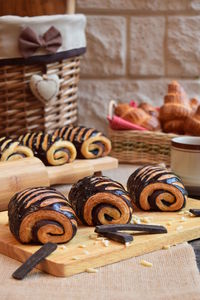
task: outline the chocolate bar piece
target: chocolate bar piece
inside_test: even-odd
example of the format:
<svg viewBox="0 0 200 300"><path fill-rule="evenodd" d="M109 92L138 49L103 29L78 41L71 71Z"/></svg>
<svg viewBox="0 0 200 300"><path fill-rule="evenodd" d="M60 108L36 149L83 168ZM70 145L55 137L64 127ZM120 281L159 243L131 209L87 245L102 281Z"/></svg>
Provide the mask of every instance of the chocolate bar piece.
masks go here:
<svg viewBox="0 0 200 300"><path fill-rule="evenodd" d="M189 211L196 216L200 217L200 209L190 209Z"/></svg>
<svg viewBox="0 0 200 300"><path fill-rule="evenodd" d="M124 244L128 243L133 241L133 236L128 234L117 232L108 232L104 231L106 232L101 231L103 232L99 233L100 235L105 237L111 240Z"/></svg>
<svg viewBox="0 0 200 300"><path fill-rule="evenodd" d="M51 243L47 243L44 245L37 251L26 260L12 275L12 277L16 279L21 280L37 265L44 259L48 256L54 251L56 250L57 246L57 244Z"/></svg>
<svg viewBox="0 0 200 300"><path fill-rule="evenodd" d="M163 226L159 225L155 225L137 224L120 224L116 225L104 225L96 226L95 231L95 232L100 233L105 232L109 232L126 231L139 231L158 234L163 233L167 233L167 229Z"/></svg>

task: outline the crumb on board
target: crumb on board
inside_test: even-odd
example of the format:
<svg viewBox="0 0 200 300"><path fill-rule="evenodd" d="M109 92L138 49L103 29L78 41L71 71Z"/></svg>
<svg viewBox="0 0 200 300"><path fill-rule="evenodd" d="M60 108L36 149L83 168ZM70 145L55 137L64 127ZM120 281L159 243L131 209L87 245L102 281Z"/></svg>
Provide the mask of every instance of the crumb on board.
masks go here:
<svg viewBox="0 0 200 300"><path fill-rule="evenodd" d="M90 251L85 250L82 252L87 255L91 254L88 252Z"/></svg>
<svg viewBox="0 0 200 300"><path fill-rule="evenodd" d="M130 247L131 243L130 242L126 242L125 245L125 247Z"/></svg>
<svg viewBox="0 0 200 300"><path fill-rule="evenodd" d="M140 217L136 216L137 215L132 215L132 218L130 222L132 224L141 224L141 222Z"/></svg>
<svg viewBox="0 0 200 300"><path fill-rule="evenodd" d="M91 234L89 235L89 239L95 240L98 236L96 233Z"/></svg>
<svg viewBox="0 0 200 300"><path fill-rule="evenodd" d="M102 241L106 238L102 237L97 237L96 240L98 241Z"/></svg>
<svg viewBox="0 0 200 300"><path fill-rule="evenodd" d="M86 245L85 244L81 244L77 247L82 248L86 248Z"/></svg>
<svg viewBox="0 0 200 300"><path fill-rule="evenodd" d="M102 240L103 245L106 247L110 246L109 245L109 241L104 239L105 240Z"/></svg>
<svg viewBox="0 0 200 300"><path fill-rule="evenodd" d="M85 271L88 273L95 273L99 272L99 270L92 268L87 268Z"/></svg>
<svg viewBox="0 0 200 300"><path fill-rule="evenodd" d="M64 250L68 247L65 247L67 246L61 245L60 244L59 249Z"/></svg>
<svg viewBox="0 0 200 300"><path fill-rule="evenodd" d="M169 226L172 225L172 221L169 221L165 224Z"/></svg>
<svg viewBox="0 0 200 300"><path fill-rule="evenodd" d="M79 260L79 257L75 256L71 258L73 259L71 260Z"/></svg>
<svg viewBox="0 0 200 300"><path fill-rule="evenodd" d="M161 248L165 250L166 250L170 249L170 245L165 245Z"/></svg>
<svg viewBox="0 0 200 300"><path fill-rule="evenodd" d="M176 229L176 231L181 231L183 228L183 226L178 226Z"/></svg>
<svg viewBox="0 0 200 300"><path fill-rule="evenodd" d="M145 260L141 260L140 263L142 266L148 267L152 267L154 265L152 263Z"/></svg>
<svg viewBox="0 0 200 300"><path fill-rule="evenodd" d="M186 222L188 220L183 216L182 215L180 222Z"/></svg>
<svg viewBox="0 0 200 300"><path fill-rule="evenodd" d="M145 217L147 216L140 218L141 222L146 223L151 223L152 219L151 217Z"/></svg>

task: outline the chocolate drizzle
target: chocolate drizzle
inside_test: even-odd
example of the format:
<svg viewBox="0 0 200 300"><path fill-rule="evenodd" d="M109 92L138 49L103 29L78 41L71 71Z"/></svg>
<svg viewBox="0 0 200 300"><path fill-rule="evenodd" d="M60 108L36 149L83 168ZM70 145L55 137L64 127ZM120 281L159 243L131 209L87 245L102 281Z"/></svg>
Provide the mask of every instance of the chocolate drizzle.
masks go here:
<svg viewBox="0 0 200 300"><path fill-rule="evenodd" d="M77 216L83 224L89 225L112 224L118 224L122 222L122 224L128 223L130 220L132 211L132 207L129 195L125 190L121 184L117 182L112 180L105 176L95 177L97 176L90 176L78 181L70 191L69 195L69 199L73 208L75 211Z"/></svg>
<svg viewBox="0 0 200 300"><path fill-rule="evenodd" d="M66 126L59 129L54 132L54 135L68 141L70 141L75 145L77 152L77 157L80 158L93 158L102 157L108 155L111 149L111 144L108 138L107 138L100 132L95 129L91 128L87 128L83 126L73 127L71 124L70 126Z"/></svg>
<svg viewBox="0 0 200 300"><path fill-rule="evenodd" d="M159 166L145 166L138 169L128 178L127 187L131 197L132 201L140 208L144 210L153 210L170 211L174 211L179 210L185 206L187 196L187 192L180 178L167 169Z"/></svg>
<svg viewBox="0 0 200 300"><path fill-rule="evenodd" d="M39 132L38 133L34 132L35 133L28 133L19 137L19 141L24 145L30 147L34 153L35 156L42 160L45 165L59 165L70 162L74 160L76 156L76 150L73 144L69 142L65 141L64 141L58 137L56 137L52 135Z"/></svg>
<svg viewBox="0 0 200 300"><path fill-rule="evenodd" d="M50 236L56 237L56 242L59 243L66 242L73 238L76 233L77 229L76 217L68 201L63 195L52 188L40 187L36 188L30 188L16 194L10 201L8 207L9 225L11 231L16 238L23 243L44 243L49 241L53 241ZM46 227L45 232L45 242L39 231L42 227ZM70 237L66 232L66 229L70 226L69 230L71 233ZM55 231L49 226L54 225ZM22 232L25 232L25 236L22 237ZM30 218L28 222L26 222L26 218ZM65 225L65 219L69 221ZM58 234L57 228L61 229Z"/></svg>
<svg viewBox="0 0 200 300"><path fill-rule="evenodd" d="M5 137L1 137L0 140L0 160L4 161L11 160L15 160L21 158L28 157L32 157L33 155L33 154L32 150L27 147L23 146L19 141Z"/></svg>

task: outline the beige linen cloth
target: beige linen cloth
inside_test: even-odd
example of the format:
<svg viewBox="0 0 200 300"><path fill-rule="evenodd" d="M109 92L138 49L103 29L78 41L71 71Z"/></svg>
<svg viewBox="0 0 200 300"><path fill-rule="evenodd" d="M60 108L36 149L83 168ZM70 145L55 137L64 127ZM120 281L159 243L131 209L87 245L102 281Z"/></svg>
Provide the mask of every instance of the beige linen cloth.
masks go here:
<svg viewBox="0 0 200 300"><path fill-rule="evenodd" d="M60 278L49 275L36 270L27 276L23 281L19 281L12 279L11 275L20 263L0 254L0 299L3 300L52 300L95 300L176 300L200 300L200 279L193 249L189 244L185 243L172 247L167 250L162 250L127 260L100 268L98 273L83 273L66 278ZM139 264L142 259L146 260L152 263L153 267L145 267Z"/></svg>

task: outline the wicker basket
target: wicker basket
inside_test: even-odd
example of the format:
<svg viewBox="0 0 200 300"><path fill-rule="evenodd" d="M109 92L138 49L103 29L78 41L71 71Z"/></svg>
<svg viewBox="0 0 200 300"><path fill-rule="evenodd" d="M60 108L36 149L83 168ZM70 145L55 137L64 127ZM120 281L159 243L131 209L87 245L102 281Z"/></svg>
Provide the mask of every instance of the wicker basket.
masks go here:
<svg viewBox="0 0 200 300"><path fill-rule="evenodd" d="M34 56L27 58L12 58L0 60L0 135L14 137L32 130L39 130L51 132L59 127L70 124L75 124L77 121L77 97L80 68L80 55L84 53L86 48L83 45L76 49L77 41L71 43L76 46L70 50L65 51L52 55L48 55L39 53ZM60 80L60 85L58 94L46 103L42 102L33 95L29 85L31 76L36 74L41 75L57 74ZM84 17L80 15L70 15L69 27L67 33L71 35L68 39L74 38L81 36L84 40ZM73 30L75 21L78 17L78 22L77 29L81 30L81 34L74 35ZM56 18L56 25L60 21L59 16L44 16L48 18ZM49 20L44 26L45 30L51 24ZM14 43L14 47L10 47L9 52L16 48ZM2 21L3 27L7 18ZM68 45L65 36L65 44ZM6 52L3 48L5 58ZM36 24L30 20L31 24ZM10 39L10 43L14 42ZM14 35L10 34L11 38ZM2 55L2 48L0 52Z"/></svg>
<svg viewBox="0 0 200 300"><path fill-rule="evenodd" d="M5 135L9 136L13 136L21 134L31 130L41 130L50 132L59 127L64 125L77 123L77 93L78 89L77 85L79 80L80 62L79 56L74 58L63 60L59 62L49 64L23 65L22 66L16 65L0 66L0 132L1 136ZM50 101L45 105L32 94L29 87L29 83L30 79L33 74L45 73L48 74L56 74L63 79L60 88L57 98Z"/></svg>
<svg viewBox="0 0 200 300"><path fill-rule="evenodd" d="M161 132L142 131L134 130L114 130L109 127L108 134L110 139L112 143L112 148L111 155L119 160L119 162L125 163L144 164L152 164L163 163L168 166L170 165L170 159L171 139L178 135L172 134L168 134ZM114 102L112 101L109 107L109 114L112 118L112 114Z"/></svg>

